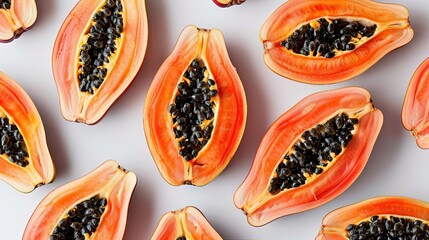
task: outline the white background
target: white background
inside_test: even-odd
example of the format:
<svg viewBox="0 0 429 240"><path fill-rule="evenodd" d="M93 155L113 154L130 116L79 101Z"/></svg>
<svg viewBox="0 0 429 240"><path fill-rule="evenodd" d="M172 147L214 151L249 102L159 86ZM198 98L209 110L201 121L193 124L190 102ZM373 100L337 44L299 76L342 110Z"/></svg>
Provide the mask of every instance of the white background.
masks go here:
<svg viewBox="0 0 429 240"><path fill-rule="evenodd" d="M166 212L193 205L199 208L224 239L288 239L307 240L316 237L323 216L336 208L379 195L403 195L429 201L428 181L429 169L429 153L418 148L410 134L401 126L401 108L408 82L418 65L429 55L428 4L426 0L389 0L406 5L409 9L415 36L411 43L402 48L390 53L365 73L350 81L336 85L314 86L294 82L274 74L263 64L262 49L259 39L259 29L267 17L285 1L281 0L250 0L242 5L227 9L220 9L209 0L147 0L147 7L149 23L149 42L147 54L139 74L129 89L112 107L106 116L99 124L92 126L64 121L60 113L58 97L51 70L51 56L54 40L63 21L78 0L37 0L39 15L35 27L10 44L0 44L0 69L16 80L30 95L38 108L43 120L51 153L57 168L57 181L26 195L18 192L5 183L0 182L0 240L20 240L30 215L44 196L52 190L91 171L107 159L115 159L126 168L136 173L139 181L131 202L125 240L149 239L162 215ZM247 222L244 214L233 205L233 194L247 174L260 141L266 130L275 119L304 97L317 91L331 89L345 86L362 86L369 90L377 107L384 113L385 122L368 164L358 180L343 194L324 206L306 212L285 217L259 228L251 227ZM218 28L223 31L231 59L237 69L245 88L248 102L248 121L243 140L234 158L224 172L207 186L199 188L190 186L172 187L162 179L149 152L143 131L142 122L143 103L150 83L160 65L170 53L182 29L190 23L205 28Z"/></svg>

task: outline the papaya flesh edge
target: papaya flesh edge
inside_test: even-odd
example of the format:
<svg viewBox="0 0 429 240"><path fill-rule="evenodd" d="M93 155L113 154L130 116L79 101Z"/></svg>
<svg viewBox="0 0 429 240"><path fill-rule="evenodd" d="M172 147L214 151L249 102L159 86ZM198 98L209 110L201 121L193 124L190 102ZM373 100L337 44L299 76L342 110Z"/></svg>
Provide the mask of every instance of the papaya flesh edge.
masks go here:
<svg viewBox="0 0 429 240"><path fill-rule="evenodd" d="M52 58L53 73L59 96L62 115L66 120L74 122L79 122L87 124L95 124L103 117L111 106L129 86L137 74L142 64L146 52L148 37L148 26L145 2L144 0L132 0L122 1L124 26L116 52L112 56L113 59L111 63L104 81L94 94L80 91L78 77L78 67L80 63L79 56L84 37L89 28L94 14L106 0L80 0L64 21L55 42Z"/></svg>
<svg viewBox="0 0 429 240"><path fill-rule="evenodd" d="M429 112L427 111L429 104L429 92L426 90L429 86L429 57L420 65L414 74L410 82L406 93L402 111L402 123L405 128L410 131L416 140L418 146L423 149L429 149Z"/></svg>
<svg viewBox="0 0 429 240"><path fill-rule="evenodd" d="M249 223L254 226L261 226L280 217L308 210L323 205L341 194L355 181L362 171L369 157L383 123L383 114L373 106L369 93L364 89L357 87L344 88L316 93L305 98L277 119L264 136L256 154L251 170L242 184L235 193L234 200L236 207L243 210ZM359 123L352 139L342 153L318 176L300 187L287 189L273 195L268 191L271 178L277 166L282 160L286 153L301 136L304 131L326 121L340 113L346 113L353 117L358 118Z"/></svg>
<svg viewBox="0 0 429 240"><path fill-rule="evenodd" d="M41 118L36 107L28 94L14 81L8 76L2 72L0 72L0 104L0 115L8 118L10 122L15 124L18 128L25 141L28 153L28 160L29 164L25 167L21 167L16 164L10 162L8 158L5 154L1 154L0 167L0 179L6 182L19 191L26 193L33 191L37 187L50 183L55 180L55 168L47 145L46 136Z"/></svg>
<svg viewBox="0 0 429 240"><path fill-rule="evenodd" d="M0 8L0 42L9 42L17 38L24 32L30 29L34 24L37 18L37 9L35 0L12 0L10 8L6 9Z"/></svg>
<svg viewBox="0 0 429 240"><path fill-rule="evenodd" d="M31 240L48 239L58 222L64 217L68 210L77 204L92 197L97 194L107 199L108 201L105 211L100 220L97 230L91 235L91 239L122 239L125 229L129 202L137 182L137 178L135 174L127 171L120 166L113 160L108 160L87 175L64 185L50 192L40 203L32 215L27 225L23 236L23 240Z"/></svg>
<svg viewBox="0 0 429 240"><path fill-rule="evenodd" d="M205 185L214 179L226 168L236 151L243 135L247 116L247 106L245 93L240 79L229 58L222 33L216 29L207 30L198 28L194 26L187 26L181 34L171 55L167 58L158 71L148 91L144 106L143 123L148 145L157 167L165 181L174 186L185 184L200 186ZM209 141L199 153L197 157L190 161L186 161L180 154L172 127L172 121L168 111L171 100L175 94L180 78L195 58L200 58L205 64L208 71L216 82L218 93L218 99L212 135Z"/></svg>
<svg viewBox="0 0 429 240"><path fill-rule="evenodd" d="M260 38L264 48L264 62L274 72L289 79L310 84L331 84L351 79L363 73L389 52L410 42L414 34L409 22L409 11L401 5L380 3L369 0L290 0L277 9L266 21L260 30ZM316 57L310 57L294 53L279 44L303 24L325 17L332 19L349 19L377 24L377 29L374 35L351 51L347 51L340 55L332 58Z"/></svg>
<svg viewBox="0 0 429 240"><path fill-rule="evenodd" d="M429 222L429 203L410 198L398 196L383 196L370 199L344 207L335 210L325 216L322 222L322 226L316 240L339 240L348 239L346 228L348 224L358 224L362 221L368 220L372 216L378 216L382 215L389 216L395 216L413 219L417 219L427 223Z"/></svg>
<svg viewBox="0 0 429 240"><path fill-rule="evenodd" d="M151 240L175 240L179 237L186 237L187 240L191 240L195 239L202 240L221 240L221 237L210 224L200 210L192 206L189 206L182 209L175 211L169 212L163 215L154 233L151 238Z"/></svg>

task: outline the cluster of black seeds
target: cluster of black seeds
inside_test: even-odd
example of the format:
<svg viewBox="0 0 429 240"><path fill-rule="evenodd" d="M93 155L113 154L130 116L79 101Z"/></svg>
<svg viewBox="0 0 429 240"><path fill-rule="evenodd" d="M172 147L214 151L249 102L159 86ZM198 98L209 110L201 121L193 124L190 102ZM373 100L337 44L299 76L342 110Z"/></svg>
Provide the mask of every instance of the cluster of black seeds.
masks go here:
<svg viewBox="0 0 429 240"><path fill-rule="evenodd" d="M291 50L295 53L307 56L311 55L314 56L322 56L326 58L331 58L335 56L335 50L342 51L348 51L352 50L356 47L352 40L353 38L358 39L365 37L371 38L377 29L377 25L365 26L357 21L350 21L339 19L329 21L323 17L318 20L318 27L314 28L309 24L303 25L285 40L280 43L284 47L289 50Z"/></svg>
<svg viewBox="0 0 429 240"><path fill-rule="evenodd" d="M94 90L99 88L103 82L107 74L107 70L103 65L105 63L109 63L109 58L117 49L115 40L121 36L124 24L122 14L123 7L120 0L107 0L106 3L99 12L95 13L93 17L94 22L89 31L87 42L81 47L80 56L80 60L82 64L78 78L80 85L79 87L81 92L89 92L90 94L94 94Z"/></svg>
<svg viewBox="0 0 429 240"><path fill-rule="evenodd" d="M53 231L48 240L86 240L85 234L88 234L90 236L95 232L99 224L101 217L105 210L107 203L107 198L100 198L99 196L95 196L78 204L72 209L68 211L66 218L61 219Z"/></svg>
<svg viewBox="0 0 429 240"><path fill-rule="evenodd" d="M202 67L198 59L194 59L188 69L184 74L184 80L179 83L177 88L178 92L174 102L170 104L168 110L173 118L173 130L176 138L178 139L179 153L187 161L194 159L202 148L206 145L212 134L213 126L211 122L204 127L205 120L210 121L215 117L213 108L215 104L212 98L217 96L218 92L215 87L215 81L212 79L208 79L207 71L206 67Z"/></svg>
<svg viewBox="0 0 429 240"><path fill-rule="evenodd" d="M186 240L186 237L184 236L179 236L181 237L177 237L176 240Z"/></svg>
<svg viewBox="0 0 429 240"><path fill-rule="evenodd" d="M28 156L27 148L24 139L16 125L9 122L9 119L5 117L0 117L0 141L1 143L0 154L6 154L10 162L14 163L22 167L26 167L29 163L26 159Z"/></svg>
<svg viewBox="0 0 429 240"><path fill-rule="evenodd" d="M11 5L11 0L0 0L0 8L3 9L10 9Z"/></svg>
<svg viewBox="0 0 429 240"><path fill-rule="evenodd" d="M278 165L276 171L276 177L272 178L270 182L269 192L275 194L285 189L295 188L305 184L307 177L314 174L319 175L324 171L322 167L326 167L336 156L340 154L343 150L353 138L352 132L358 123L358 119L354 118L349 118L344 112L332 118L322 125L320 124L313 128L304 132L301 139L293 146L293 153L289 153L283 158L286 159Z"/></svg>
<svg viewBox="0 0 429 240"><path fill-rule="evenodd" d="M372 216L369 221L364 221L356 225L352 224L348 225L346 229L350 240L359 240L363 239L368 240L429 240L429 226L425 223L419 220L415 220L407 218L391 216L389 218L385 217L376 216Z"/></svg>

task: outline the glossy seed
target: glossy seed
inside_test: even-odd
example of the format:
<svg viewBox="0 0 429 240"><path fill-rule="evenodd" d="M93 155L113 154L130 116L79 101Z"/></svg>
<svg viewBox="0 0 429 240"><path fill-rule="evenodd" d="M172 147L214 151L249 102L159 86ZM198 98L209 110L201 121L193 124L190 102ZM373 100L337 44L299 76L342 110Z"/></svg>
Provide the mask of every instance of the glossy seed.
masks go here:
<svg viewBox="0 0 429 240"><path fill-rule="evenodd" d="M11 5L11 0L0 0L0 9L6 9L4 10L10 9Z"/></svg>
<svg viewBox="0 0 429 240"><path fill-rule="evenodd" d="M333 52L328 52L323 56L326 58L333 58L335 55L335 53Z"/></svg>
<svg viewBox="0 0 429 240"><path fill-rule="evenodd" d="M169 113L173 114L172 113L176 110L176 105L173 103L169 105L169 110L168 108Z"/></svg>
<svg viewBox="0 0 429 240"><path fill-rule="evenodd" d="M355 45L353 43L349 43L347 44L345 49L349 51L355 49Z"/></svg>
<svg viewBox="0 0 429 240"><path fill-rule="evenodd" d="M208 83L210 86L214 86L215 85L215 81L212 79L208 79Z"/></svg>

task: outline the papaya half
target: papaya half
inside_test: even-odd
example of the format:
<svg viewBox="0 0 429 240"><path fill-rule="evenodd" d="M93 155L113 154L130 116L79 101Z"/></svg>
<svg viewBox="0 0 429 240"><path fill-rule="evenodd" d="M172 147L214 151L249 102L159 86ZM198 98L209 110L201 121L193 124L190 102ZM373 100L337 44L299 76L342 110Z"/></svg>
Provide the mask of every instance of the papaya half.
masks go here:
<svg viewBox="0 0 429 240"><path fill-rule="evenodd" d="M264 136L257 152L249 174L234 195L234 204L246 214L248 222L254 226L261 226L279 217L312 209L326 203L344 192L358 177L366 164L382 125L383 119L382 113L374 107L369 93L364 89L357 87L344 88L316 93L305 98L277 119Z"/></svg>
<svg viewBox="0 0 429 240"><path fill-rule="evenodd" d="M38 206L31 217L27 225L22 240L36 240L47 239L51 240L68 239L82 240L89 239L122 239L125 229L129 202L137 181L136 175L126 170L120 166L113 160L108 160L86 176L59 187L47 195Z"/></svg>
<svg viewBox="0 0 429 240"><path fill-rule="evenodd" d="M241 4L247 0L213 0L214 3L220 7L225 8L225 7L229 7L234 5L238 5Z"/></svg>
<svg viewBox="0 0 429 240"><path fill-rule="evenodd" d="M216 29L208 30L189 25L183 30L173 51L161 66L153 80L147 94L144 106L144 128L149 148L156 164L162 176L169 184L174 185L188 184L200 186L205 185L218 176L227 166L237 149L244 131L247 114L247 105L244 90L240 79L229 58L222 33Z"/></svg>
<svg viewBox="0 0 429 240"><path fill-rule="evenodd" d="M9 42L20 36L24 32L32 27L35 22L37 18L37 9L35 0L2 0L0 3L0 42Z"/></svg>
<svg viewBox="0 0 429 240"><path fill-rule="evenodd" d="M406 93L402 111L402 122L404 127L409 131L410 131L415 138L418 146L424 149L429 149L429 113L427 109L429 105L429 93L427 90L429 86L429 57L420 65L414 74L410 82Z"/></svg>
<svg viewBox="0 0 429 240"><path fill-rule="evenodd" d="M99 121L118 97L125 91L137 74L143 61L147 47L148 33L148 28L145 0L80 0L65 20L59 32L55 42L52 59L53 73L59 96L62 115L67 121L75 121L89 124L93 124Z"/></svg>
<svg viewBox="0 0 429 240"><path fill-rule="evenodd" d="M338 209L325 216L322 223L322 227L316 240L333 240L356 239L401 239L424 240L429 239L429 203L414 199L405 197L393 196L384 196L370 199L348 206Z"/></svg>
<svg viewBox="0 0 429 240"><path fill-rule="evenodd" d="M176 211L169 212L163 215L153 235L152 236L151 240L191 240L195 239L202 240L221 240L221 237L210 224L201 212L197 208L190 206Z"/></svg>
<svg viewBox="0 0 429 240"><path fill-rule="evenodd" d="M44 185L53 181L55 177L55 168L48 149L45 132L41 118L32 100L20 86L8 76L0 71L0 155L2 159L0 161L0 178L19 191L27 193L32 191L37 187Z"/></svg>
<svg viewBox="0 0 429 240"><path fill-rule="evenodd" d="M278 8L266 21L260 30L260 38L263 44L265 64L274 72L284 77L301 82L313 84L329 84L344 81L357 76L364 72L389 52L408 43L413 38L413 31L409 22L409 11L401 5L380 3L370 0L290 0Z"/></svg>

